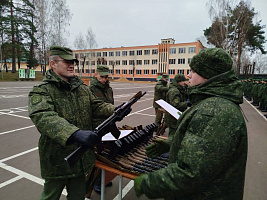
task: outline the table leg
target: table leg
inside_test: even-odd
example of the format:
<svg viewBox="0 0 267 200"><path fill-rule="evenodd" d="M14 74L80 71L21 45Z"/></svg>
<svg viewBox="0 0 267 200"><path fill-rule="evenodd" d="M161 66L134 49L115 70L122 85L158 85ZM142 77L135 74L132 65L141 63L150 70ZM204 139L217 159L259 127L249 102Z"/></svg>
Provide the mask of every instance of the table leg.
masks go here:
<svg viewBox="0 0 267 200"><path fill-rule="evenodd" d="M122 200L122 175L119 175L119 193L118 200Z"/></svg>
<svg viewBox="0 0 267 200"><path fill-rule="evenodd" d="M104 196L105 184L105 170L103 169L101 169L101 200L104 200Z"/></svg>

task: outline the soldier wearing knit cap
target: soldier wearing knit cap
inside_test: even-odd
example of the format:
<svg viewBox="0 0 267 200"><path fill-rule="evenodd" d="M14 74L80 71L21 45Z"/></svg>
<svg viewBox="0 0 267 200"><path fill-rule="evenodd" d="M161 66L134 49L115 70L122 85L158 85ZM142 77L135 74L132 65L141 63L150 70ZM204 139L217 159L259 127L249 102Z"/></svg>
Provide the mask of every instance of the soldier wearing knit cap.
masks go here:
<svg viewBox="0 0 267 200"><path fill-rule="evenodd" d="M232 64L232 59L224 50L216 48L208 48L201 51L193 57L190 64L191 70L189 74L189 96L192 106L181 115L177 122L177 129L173 137L167 140L162 140L156 139L155 142L146 148L146 154L153 158L165 152L169 152L169 161L167 167L135 178L134 183L135 192L137 196L144 194L150 199L163 198L167 200L186 199L229 199L242 200L243 198L247 155L247 131L245 121L239 105L243 102L242 87L241 81L236 76Z"/></svg>

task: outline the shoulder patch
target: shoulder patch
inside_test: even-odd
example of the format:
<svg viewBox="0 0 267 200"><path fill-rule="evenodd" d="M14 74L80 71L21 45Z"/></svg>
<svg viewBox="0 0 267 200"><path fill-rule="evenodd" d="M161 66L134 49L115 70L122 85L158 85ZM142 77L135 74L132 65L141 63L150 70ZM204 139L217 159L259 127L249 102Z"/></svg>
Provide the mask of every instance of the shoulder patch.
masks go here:
<svg viewBox="0 0 267 200"><path fill-rule="evenodd" d="M39 103L39 101L40 103L42 99L40 95L35 95L31 97L31 104L34 105Z"/></svg>

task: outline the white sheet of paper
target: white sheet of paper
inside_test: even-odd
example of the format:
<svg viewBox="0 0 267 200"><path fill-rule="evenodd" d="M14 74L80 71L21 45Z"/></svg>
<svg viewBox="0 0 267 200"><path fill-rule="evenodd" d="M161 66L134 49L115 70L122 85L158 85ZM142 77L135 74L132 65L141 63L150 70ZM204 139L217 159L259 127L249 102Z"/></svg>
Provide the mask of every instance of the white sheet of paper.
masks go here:
<svg viewBox="0 0 267 200"><path fill-rule="evenodd" d="M182 112L177 109L165 101L161 99L155 102L170 114L177 119L179 118L182 113Z"/></svg>
<svg viewBox="0 0 267 200"><path fill-rule="evenodd" d="M117 140L110 132L108 133L102 137L102 141L113 141ZM132 132L134 131L132 130L120 130L120 135L119 139L120 139L128 135Z"/></svg>

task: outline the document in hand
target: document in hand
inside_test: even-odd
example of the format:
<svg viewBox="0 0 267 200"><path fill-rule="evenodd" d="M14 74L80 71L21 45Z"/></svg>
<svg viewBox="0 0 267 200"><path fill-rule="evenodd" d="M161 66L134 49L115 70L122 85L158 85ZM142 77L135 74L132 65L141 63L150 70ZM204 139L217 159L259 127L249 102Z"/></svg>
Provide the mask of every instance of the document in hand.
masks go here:
<svg viewBox="0 0 267 200"><path fill-rule="evenodd" d="M170 114L177 119L179 118L182 113L182 112L177 109L165 101L161 99L155 102Z"/></svg>

